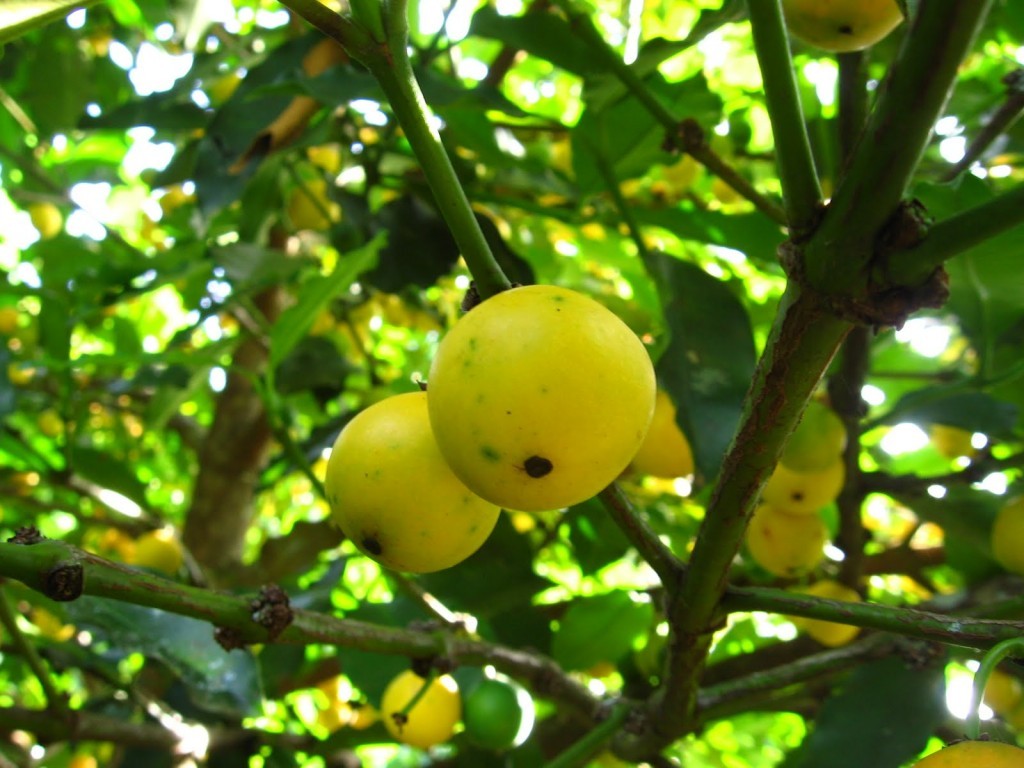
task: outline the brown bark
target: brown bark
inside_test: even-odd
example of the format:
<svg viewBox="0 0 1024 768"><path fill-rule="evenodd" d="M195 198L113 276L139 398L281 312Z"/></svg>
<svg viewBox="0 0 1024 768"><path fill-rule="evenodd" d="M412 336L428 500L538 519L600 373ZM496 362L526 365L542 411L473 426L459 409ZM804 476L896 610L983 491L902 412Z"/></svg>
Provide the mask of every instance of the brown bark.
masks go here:
<svg viewBox="0 0 1024 768"><path fill-rule="evenodd" d="M241 564L245 534L252 521L253 495L259 472L266 459L272 433L263 401L254 386L254 380L263 374L268 358L266 340L256 336L249 336L241 341L234 354L226 386L217 399L214 419L199 454L199 468L183 534L184 543L201 566L213 574L222 574ZM255 304L268 323L273 323L281 311L285 292L276 285L255 296Z"/></svg>

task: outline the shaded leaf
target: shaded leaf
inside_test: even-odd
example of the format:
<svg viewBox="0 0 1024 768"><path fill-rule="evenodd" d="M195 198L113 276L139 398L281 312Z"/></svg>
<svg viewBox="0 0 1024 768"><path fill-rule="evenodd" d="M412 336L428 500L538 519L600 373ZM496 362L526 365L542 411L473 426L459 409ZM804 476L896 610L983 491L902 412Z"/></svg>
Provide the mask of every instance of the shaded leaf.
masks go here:
<svg viewBox="0 0 1024 768"><path fill-rule="evenodd" d="M656 367L662 385L677 406L677 422L691 443L698 472L709 480L716 475L739 422L743 401L753 376L756 360L755 345L748 316L742 304L724 283L712 277L695 265L661 255L659 262L671 297L665 306L665 318L671 337Z"/></svg>
<svg viewBox="0 0 1024 768"><path fill-rule="evenodd" d="M552 655L565 670L583 670L601 662L614 662L631 650L635 640L645 635L653 616L653 606L648 602L637 602L624 592L618 591L574 601L560 621L552 643Z"/></svg>

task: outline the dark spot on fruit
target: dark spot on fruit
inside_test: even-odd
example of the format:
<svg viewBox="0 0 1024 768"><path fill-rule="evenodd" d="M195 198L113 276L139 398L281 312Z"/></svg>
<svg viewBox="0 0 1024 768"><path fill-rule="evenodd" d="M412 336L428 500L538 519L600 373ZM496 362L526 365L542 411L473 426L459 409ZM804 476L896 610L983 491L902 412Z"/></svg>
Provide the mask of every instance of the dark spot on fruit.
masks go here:
<svg viewBox="0 0 1024 768"><path fill-rule="evenodd" d="M540 478L549 474L553 469L553 464L549 459L538 456L530 456L524 463L524 468L527 474L533 478Z"/></svg>
<svg viewBox="0 0 1024 768"><path fill-rule="evenodd" d="M804 500L804 494L801 492L793 492L791 495L792 500L798 502Z"/></svg>
<svg viewBox="0 0 1024 768"><path fill-rule="evenodd" d="M848 25L843 25L838 28L838 32L844 35L853 35L853 28Z"/></svg>
<svg viewBox="0 0 1024 768"><path fill-rule="evenodd" d="M488 461L496 462L501 459L498 450L488 445L480 446L480 454Z"/></svg>
<svg viewBox="0 0 1024 768"><path fill-rule="evenodd" d="M360 543L362 548L369 553L375 556L379 556L383 550L382 545L374 535L367 535L362 538Z"/></svg>

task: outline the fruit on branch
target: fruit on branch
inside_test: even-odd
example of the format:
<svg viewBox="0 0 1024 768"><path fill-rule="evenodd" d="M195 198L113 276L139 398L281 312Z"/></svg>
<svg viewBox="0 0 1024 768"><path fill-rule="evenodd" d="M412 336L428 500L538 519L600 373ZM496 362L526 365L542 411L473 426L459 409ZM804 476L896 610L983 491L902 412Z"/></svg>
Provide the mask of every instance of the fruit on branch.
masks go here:
<svg viewBox="0 0 1024 768"><path fill-rule="evenodd" d="M995 519L991 533L991 544L994 557L1006 570L1024 575L1024 495L1011 500L1002 506Z"/></svg>
<svg viewBox="0 0 1024 768"><path fill-rule="evenodd" d="M983 702L1001 717L1013 713L1024 700L1024 686L1019 678L995 668L989 677L983 696Z"/></svg>
<svg viewBox="0 0 1024 768"><path fill-rule="evenodd" d="M305 181L305 186L298 186L293 189L287 202L287 216L292 225L299 230L323 231L328 229L332 223L339 220L341 215L340 206L328 197L327 182L322 177Z"/></svg>
<svg viewBox="0 0 1024 768"><path fill-rule="evenodd" d="M852 625L802 617L793 617L792 622L800 630L820 643L829 647L837 647L848 644L859 634L860 628ZM835 581L824 579L796 591L802 594L817 597L848 602L861 602L861 597L856 591Z"/></svg>
<svg viewBox="0 0 1024 768"><path fill-rule="evenodd" d="M63 217L57 206L48 202L29 204L28 211L32 224L39 233L42 240L52 239L63 230Z"/></svg>
<svg viewBox="0 0 1024 768"><path fill-rule="evenodd" d="M383 693L380 710L384 725L393 738L400 742L424 749L444 742L450 739L461 716L461 700L456 681L450 675L439 675L428 680L409 670L405 670L392 680Z"/></svg>
<svg viewBox="0 0 1024 768"><path fill-rule="evenodd" d="M426 393L418 392L394 396L370 405L351 420L336 439L326 470L325 487L334 520L360 550L385 566L401 571L430 572L450 567L470 556L481 546L496 524L500 509L471 492L450 470L438 448L428 420Z"/></svg>
<svg viewBox="0 0 1024 768"><path fill-rule="evenodd" d="M169 529L159 529L142 534L137 538L129 560L129 564L157 571L166 575L173 575L177 573L184 563L183 547L173 531Z"/></svg>
<svg viewBox="0 0 1024 768"><path fill-rule="evenodd" d="M814 399L808 403L804 414L787 441L779 461L794 472L810 472L824 469L834 463L845 449L847 438L845 426L839 417L830 407Z"/></svg>
<svg viewBox="0 0 1024 768"><path fill-rule="evenodd" d="M478 747L495 751L502 751L512 747L523 724L526 713L522 702L526 696L525 692L509 682L489 678L482 681L468 693L463 703L463 721L467 738Z"/></svg>
<svg viewBox="0 0 1024 768"><path fill-rule="evenodd" d="M676 408L668 394L664 391L659 389L656 394L654 412L646 438L631 463L631 468L638 473L664 478L673 478L691 475L694 471L694 462L691 447L676 420Z"/></svg>
<svg viewBox="0 0 1024 768"><path fill-rule="evenodd" d="M793 577L812 570L824 559L823 548L828 538L826 526L818 514L802 515L789 514L769 504L761 504L756 508L746 533L747 550L751 558L766 571L778 577Z"/></svg>
<svg viewBox="0 0 1024 768"><path fill-rule="evenodd" d="M820 470L802 472L794 471L781 463L777 465L762 491L762 500L791 514L813 514L836 499L844 484L845 478L845 466L841 460L835 459L832 464Z"/></svg>
<svg viewBox="0 0 1024 768"><path fill-rule="evenodd" d="M1024 768L1024 750L1006 743L991 741L962 741L927 756L915 764L914 768Z"/></svg>
<svg viewBox="0 0 1024 768"><path fill-rule="evenodd" d="M484 301L461 318L442 340L429 374L428 400L431 424L441 450L454 472L478 495L510 510L539 511L573 505L594 496L622 473L643 443L654 412L656 385L652 363L643 344L628 326L602 305L578 292L552 286L537 285L510 289Z"/></svg>
<svg viewBox="0 0 1024 768"><path fill-rule="evenodd" d="M972 443L973 434L969 431L956 427L939 424L933 424L929 430L930 441L933 447L942 455L950 460L965 456L972 456L975 452Z"/></svg>
<svg viewBox="0 0 1024 768"><path fill-rule="evenodd" d="M863 49L875 44L885 37L899 24L903 17L896 0L783 0L782 5L786 23L791 34L808 44L832 52L849 52Z"/></svg>

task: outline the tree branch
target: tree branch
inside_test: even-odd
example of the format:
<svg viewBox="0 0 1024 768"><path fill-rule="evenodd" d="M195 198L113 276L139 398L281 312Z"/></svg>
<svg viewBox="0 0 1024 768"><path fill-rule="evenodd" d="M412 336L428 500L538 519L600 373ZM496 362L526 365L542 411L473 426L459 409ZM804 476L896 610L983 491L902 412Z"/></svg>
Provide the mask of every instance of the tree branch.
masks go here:
<svg viewBox="0 0 1024 768"><path fill-rule="evenodd" d="M869 274L865 270L873 254L878 234L896 211L931 136L933 127L946 105L961 61L969 50L991 4L991 0L922 0L867 126L859 142L847 172L805 252L807 277L810 283L828 295L857 296L866 293Z"/></svg>
<svg viewBox="0 0 1024 768"><path fill-rule="evenodd" d="M123 601L209 622L241 644L277 642L297 645L324 644L413 658L443 658L452 663L476 666L490 665L527 685L538 695L549 697L588 722L598 714L600 700L583 684L564 672L555 661L539 654L443 633L433 633L388 627L301 610L290 609L291 623L273 634L254 620L253 600L245 597L185 585L100 558L60 541L44 540L34 544L0 543L0 576L16 579L52 599L69 600L85 595Z"/></svg>
<svg viewBox="0 0 1024 768"><path fill-rule="evenodd" d="M1016 69L1002 79L1008 87L1006 99L996 112L989 119L967 148L964 155L943 177L943 181L952 181L975 162L996 139L1011 128L1024 112L1024 69Z"/></svg>
<svg viewBox="0 0 1024 768"><path fill-rule="evenodd" d="M821 193L799 97L788 39L779 0L748 0L747 5L750 17L754 46L761 72L769 116L772 124L779 178L782 185L786 215L791 232L796 236L809 231L816 220L821 202Z"/></svg>
<svg viewBox="0 0 1024 768"><path fill-rule="evenodd" d="M908 285L913 286L921 283L947 260L968 250L1000 234L1024 224L1024 183L986 202L961 212L932 226L924 239L913 248L893 255L884 268L883 279L889 284Z"/></svg>
<svg viewBox="0 0 1024 768"><path fill-rule="evenodd" d="M600 499L611 516L643 558L657 574L662 584L668 589L674 589L682 577L683 571L683 564L659 538L640 516L617 484L612 484L600 493Z"/></svg>

